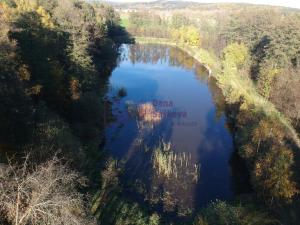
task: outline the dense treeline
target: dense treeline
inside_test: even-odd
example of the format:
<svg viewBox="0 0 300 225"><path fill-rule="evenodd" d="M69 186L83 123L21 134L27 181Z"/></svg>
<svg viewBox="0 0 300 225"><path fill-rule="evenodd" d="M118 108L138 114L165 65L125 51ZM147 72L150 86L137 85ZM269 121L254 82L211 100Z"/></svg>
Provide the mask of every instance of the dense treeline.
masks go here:
<svg viewBox="0 0 300 225"><path fill-rule="evenodd" d="M42 138L33 138L34 135L39 135L39 131L59 133L63 131L70 138L78 138L82 141L90 141L94 143L95 138L101 141L100 132L103 126L103 117L104 103L98 100L105 92L106 77L115 66L119 43L115 41L118 36L124 35L124 31L118 26L119 18L109 6L101 5L91 5L78 1L9 1L1 4L1 23L4 28L1 35L1 87L1 103L4 107L1 107L1 141L3 148L18 148L33 141L41 140ZM56 145L54 149L66 149ZM72 148L72 144L68 144L67 148Z"/></svg>
<svg viewBox="0 0 300 225"><path fill-rule="evenodd" d="M235 101L238 105L238 109L235 116L236 119L235 124L236 141L239 148L239 153L246 161L250 169L251 177L251 182L258 195L264 199L269 205L280 205L292 201L298 192L295 175L298 175L296 170L294 170L294 161L298 148L292 143L295 143L287 126L282 123L281 116L268 112L270 106L267 102L260 105L256 103L255 94L241 95L230 90L227 90L227 96L233 102L232 98L240 98ZM223 68L221 75L225 79L229 79L236 80L239 72L237 68L245 63L245 53L247 48L240 45L230 45L224 49L224 57L222 62Z"/></svg>
<svg viewBox="0 0 300 225"><path fill-rule="evenodd" d="M299 69L300 49L300 35L299 31L300 19L300 12L278 8L252 6L244 7L228 7L218 7L214 10L205 8L196 10L186 9L173 11L171 15L162 10L151 14L151 18L156 17L159 23L153 24L144 32L147 17L139 18L139 12L129 13L126 26L130 32L137 36L156 37L182 44L187 44L186 50L195 55L200 55L199 59L210 67L215 75L228 103L232 105L230 112L233 118L235 140L239 154L245 161L248 167L252 186L260 200L286 223L297 224L298 218L291 216L298 210L299 176L299 132L299 101L300 73ZM190 28L197 31L193 42L175 35L180 32L184 29L183 35L187 35ZM197 224L219 224L211 218L204 219L203 215ZM157 28L163 26L167 23L168 27L159 32ZM210 210L214 210L220 206L225 207L216 203ZM206 49L197 51L195 47ZM228 218L233 214L222 215ZM293 131L298 128L298 135ZM136 25L136 21L145 21L139 22L139 26ZM227 224L225 220L220 224ZM231 210L229 205L226 210ZM194 49L188 49L191 45ZM243 224L241 220L238 224ZM122 17L126 19L126 15Z"/></svg>
<svg viewBox="0 0 300 225"><path fill-rule="evenodd" d="M258 10L254 16L247 13L238 14L237 17L242 18L239 22L233 20L227 29L227 42L243 42L249 46L251 57L250 74L255 83L260 94L269 99L277 106L279 110L287 115L292 121L295 126L297 126L299 114L299 98L297 88L300 85L299 80L300 39L300 33L298 28L300 24L299 13L284 13L276 11Z"/></svg>
<svg viewBox="0 0 300 225"><path fill-rule="evenodd" d="M182 42L194 46L199 46L201 43L201 41L198 29L196 28L188 18L180 14L174 14L171 18L167 19L157 14L153 14L152 12L144 11L139 11L137 12L133 12L128 15L127 29L129 32L137 36L155 37L162 38L166 38L171 39L177 42Z"/></svg>
<svg viewBox="0 0 300 225"><path fill-rule="evenodd" d="M300 58L299 52L300 48L299 43L300 34L297 28L300 23L298 13L287 13L275 10L260 9L255 12L252 10L245 10L235 15L235 17L229 19L227 27L224 29L223 34L227 43L244 43L244 48L249 50L242 51L241 45L235 47L232 45L227 46L223 52L223 74L226 78L227 73L239 73L250 78L253 82L254 86L258 93L268 100L274 102L276 107L290 118L293 126L297 124L299 108L298 109L299 100L296 93L299 86L299 69L298 62ZM280 117L270 114L264 115L264 111L268 111L270 106L265 104L262 110L257 110L250 102L256 103L254 99L242 99L240 110L237 115L237 123L238 144L242 146L240 151L242 156L246 159L252 169L252 182L258 193L262 195L271 204L287 201L293 200L298 192L296 182L299 175L295 169L298 161L298 147L294 145L293 137L286 127L280 123ZM240 66L237 71L233 71L228 65L233 62L239 67L238 58L243 58L243 56L249 57ZM285 86L290 82L294 82L290 87ZM233 59L233 55L237 56L238 52L240 57ZM284 106L277 103L286 102Z"/></svg>
<svg viewBox="0 0 300 225"><path fill-rule="evenodd" d="M106 84L108 76L116 64L120 42L120 37L125 38L126 32L119 25L119 17L111 6L100 4L90 4L83 1L71 0L1 0L0 5L0 125L0 153L1 159L0 174L0 224L89 224L90 220L86 221L82 211L86 211L84 196L78 193L79 181L82 173L92 177L93 167L101 155L99 150L103 142L103 129L110 114L109 104L103 99L106 89ZM81 175L70 170L63 160L53 159L54 154L70 161L70 167L82 171ZM23 163L23 155L29 153L27 160ZM16 165L17 160L23 165Z"/></svg>

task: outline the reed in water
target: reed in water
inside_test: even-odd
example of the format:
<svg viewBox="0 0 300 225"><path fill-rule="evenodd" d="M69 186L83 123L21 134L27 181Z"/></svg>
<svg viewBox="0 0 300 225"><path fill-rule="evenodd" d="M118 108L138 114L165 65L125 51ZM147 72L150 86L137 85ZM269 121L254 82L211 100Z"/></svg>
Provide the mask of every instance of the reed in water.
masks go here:
<svg viewBox="0 0 300 225"><path fill-rule="evenodd" d="M192 176L194 182L198 183L200 168L199 164L192 163L191 153L181 152L177 153L171 150L171 142L166 142L162 141L159 146L154 149L152 157L152 164L154 170L158 176L162 176L168 179L180 179L181 176Z"/></svg>

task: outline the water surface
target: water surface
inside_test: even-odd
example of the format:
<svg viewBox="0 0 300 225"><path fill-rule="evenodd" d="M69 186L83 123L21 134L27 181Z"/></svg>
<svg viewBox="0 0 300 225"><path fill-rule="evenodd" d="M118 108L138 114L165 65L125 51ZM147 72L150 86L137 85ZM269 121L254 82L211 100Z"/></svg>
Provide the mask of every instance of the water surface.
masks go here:
<svg viewBox="0 0 300 225"><path fill-rule="evenodd" d="M191 57L177 48L158 45L123 45L119 65L113 72L109 80L110 90L107 97L112 103L115 120L106 130L106 148L112 156L124 162L125 167L124 184L132 196L159 210L181 216L190 215L196 208L204 206L215 199L227 200L233 197L232 179L229 160L233 151L233 143L232 136L227 126L224 110L224 99L214 80L209 78L205 69ZM159 167L165 162L165 168Z"/></svg>

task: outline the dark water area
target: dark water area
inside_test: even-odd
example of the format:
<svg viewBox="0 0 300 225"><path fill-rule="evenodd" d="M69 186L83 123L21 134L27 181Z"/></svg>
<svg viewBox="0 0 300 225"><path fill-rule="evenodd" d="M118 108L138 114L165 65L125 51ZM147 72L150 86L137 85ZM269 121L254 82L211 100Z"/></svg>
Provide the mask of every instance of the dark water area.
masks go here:
<svg viewBox="0 0 300 225"><path fill-rule="evenodd" d="M159 211L184 217L193 213L195 209L202 207L215 200L232 200L234 195L233 179L230 162L234 148L232 135L228 127L226 115L224 111L225 101L213 78L209 78L206 69L184 52L177 48L158 45L136 45L123 45L118 67L113 71L109 81L109 90L107 97L112 103L112 109L115 120L107 125L106 134L106 150L110 155L124 163L124 177L123 182L132 197L143 201Z"/></svg>

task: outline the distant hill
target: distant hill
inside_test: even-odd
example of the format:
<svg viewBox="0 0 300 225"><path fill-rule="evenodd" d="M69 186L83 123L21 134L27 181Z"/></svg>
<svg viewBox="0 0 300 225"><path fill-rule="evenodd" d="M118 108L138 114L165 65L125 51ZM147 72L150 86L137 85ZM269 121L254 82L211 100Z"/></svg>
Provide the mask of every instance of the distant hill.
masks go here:
<svg viewBox="0 0 300 225"><path fill-rule="evenodd" d="M244 3L201 3L189 1L163 0L156 0L158 1L148 2L115 2L105 1L112 5L116 8L123 10L128 9L155 9L162 10L183 9L188 9L209 10L213 10L217 8L232 8L230 9L245 7L260 7L277 8L281 8L290 11L300 11L299 9L288 8L284 7L276 6L272 6L256 5Z"/></svg>
<svg viewBox="0 0 300 225"><path fill-rule="evenodd" d="M173 9L186 8L197 7L205 5L211 5L209 4L205 4L194 2L184 1L164 0L156 0L158 1L148 2L137 2L133 3L127 2L128 3L110 2L110 4L111 4L118 8L127 9L135 9L142 8L147 9L151 8L162 9Z"/></svg>

